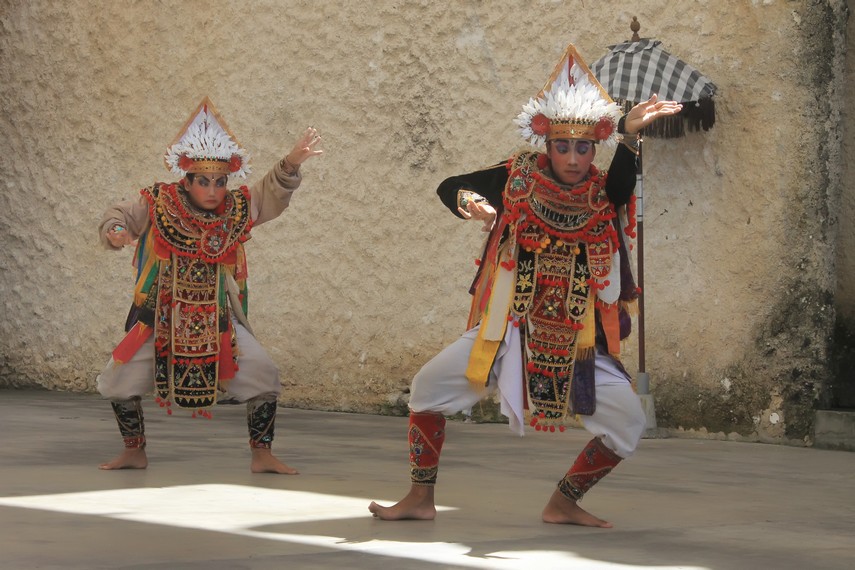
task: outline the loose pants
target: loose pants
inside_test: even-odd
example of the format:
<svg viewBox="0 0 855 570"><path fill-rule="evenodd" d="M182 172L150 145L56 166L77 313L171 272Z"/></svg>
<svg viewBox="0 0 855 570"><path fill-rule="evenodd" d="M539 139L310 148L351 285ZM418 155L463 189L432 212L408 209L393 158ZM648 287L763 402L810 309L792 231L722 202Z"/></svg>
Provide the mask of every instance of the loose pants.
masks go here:
<svg viewBox="0 0 855 570"><path fill-rule="evenodd" d="M524 430L523 368L519 330L509 325L505 337L500 347L486 387L482 389L473 386L465 376L470 354L478 333L477 327L467 332L427 363L415 376L411 388L410 409L415 412L433 412L450 415L466 410L485 397L497 391L500 396L501 412L509 418L510 428L523 436ZM610 356L597 350L595 361L596 409L593 415L580 417L586 429L594 435L602 438L604 444L623 459L632 455L644 431L646 418L638 397L631 385L630 380Z"/></svg>
<svg viewBox="0 0 855 570"><path fill-rule="evenodd" d="M234 378L228 381L228 394L241 402L245 402L257 398L261 400L275 400L281 391L278 368L254 336L239 323L233 322L236 331L239 354L238 362L239 366ZM117 364L111 359L97 379L98 390L104 398L117 401L121 401L143 396L154 390L155 361L154 352L154 339L152 335L140 348L128 362Z"/></svg>

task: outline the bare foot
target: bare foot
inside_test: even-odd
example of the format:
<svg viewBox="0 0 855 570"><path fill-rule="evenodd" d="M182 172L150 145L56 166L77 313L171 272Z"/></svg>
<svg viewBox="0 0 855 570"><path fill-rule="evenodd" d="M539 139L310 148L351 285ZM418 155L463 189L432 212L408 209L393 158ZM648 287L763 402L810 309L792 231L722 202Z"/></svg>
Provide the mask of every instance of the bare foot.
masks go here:
<svg viewBox="0 0 855 570"><path fill-rule="evenodd" d="M270 449L262 448L252 448L251 472L256 473L272 473L294 475L300 472L296 469L291 467L277 459L272 453Z"/></svg>
<svg viewBox="0 0 855 570"><path fill-rule="evenodd" d="M400 501L394 505L387 507L381 506L372 501L368 508L374 517L384 520L433 520L437 514L434 501L434 486L412 485L408 494Z"/></svg>
<svg viewBox="0 0 855 570"><path fill-rule="evenodd" d="M148 463L146 454L144 448L126 448L122 453L110 461L99 465L99 469L104 470L133 469L146 469Z"/></svg>
<svg viewBox="0 0 855 570"><path fill-rule="evenodd" d="M556 489L550 498L542 513L542 520L547 523L562 524L572 524L592 527L609 528L613 528L612 524L596 517L579 507L576 501L569 500Z"/></svg>

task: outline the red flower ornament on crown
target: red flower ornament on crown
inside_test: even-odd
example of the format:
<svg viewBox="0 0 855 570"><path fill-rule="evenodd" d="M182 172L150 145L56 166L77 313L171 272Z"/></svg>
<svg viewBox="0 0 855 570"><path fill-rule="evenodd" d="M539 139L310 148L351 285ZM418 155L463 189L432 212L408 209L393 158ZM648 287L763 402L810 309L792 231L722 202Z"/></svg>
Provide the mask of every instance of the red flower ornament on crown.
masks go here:
<svg viewBox="0 0 855 570"><path fill-rule="evenodd" d="M229 161L229 171L232 173L238 172L241 168L243 161L242 157L237 155L232 155Z"/></svg>
<svg viewBox="0 0 855 570"><path fill-rule="evenodd" d="M531 131L537 135L541 136L545 136L548 134L550 123L549 119L542 113L539 113L531 119Z"/></svg>
<svg viewBox="0 0 855 570"><path fill-rule="evenodd" d="M594 133L596 140L600 141L608 139L614 130L615 126L611 119L606 117L602 117L597 123L594 129Z"/></svg>
<svg viewBox="0 0 855 570"><path fill-rule="evenodd" d="M185 154L180 156L178 160L178 165L180 169L185 171L189 171L193 166L194 161Z"/></svg>

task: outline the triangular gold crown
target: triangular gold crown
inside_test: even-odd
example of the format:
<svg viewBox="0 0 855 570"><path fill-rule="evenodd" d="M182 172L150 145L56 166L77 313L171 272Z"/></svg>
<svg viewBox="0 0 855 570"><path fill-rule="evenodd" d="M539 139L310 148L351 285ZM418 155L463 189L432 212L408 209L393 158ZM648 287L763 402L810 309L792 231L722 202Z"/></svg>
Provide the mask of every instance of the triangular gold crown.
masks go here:
<svg viewBox="0 0 855 570"><path fill-rule="evenodd" d="M184 124L168 148L164 158L165 166L171 171L182 176L189 172L200 173L206 172L220 173L244 177L249 173L248 154L239 144L233 133L210 99L205 96Z"/></svg>

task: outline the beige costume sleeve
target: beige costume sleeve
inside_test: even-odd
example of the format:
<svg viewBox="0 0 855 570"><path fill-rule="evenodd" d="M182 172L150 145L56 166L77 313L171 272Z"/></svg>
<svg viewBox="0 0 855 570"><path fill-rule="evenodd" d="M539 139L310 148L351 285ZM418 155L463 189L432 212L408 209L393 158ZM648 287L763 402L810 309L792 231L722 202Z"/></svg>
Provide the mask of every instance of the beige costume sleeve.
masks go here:
<svg viewBox="0 0 855 570"><path fill-rule="evenodd" d="M255 226L274 219L280 215L289 205L292 193L300 186L302 178L298 170L292 174L287 174L283 169L280 163L277 163L261 180L250 187L250 201L252 217Z"/></svg>
<svg viewBox="0 0 855 570"><path fill-rule="evenodd" d="M108 231L116 225L121 225L128 231L132 240L137 240L151 222L148 213L149 205L146 199L141 196L136 200L130 200L119 202L108 209L102 217L99 227L100 242L106 249L117 250L122 249L113 246L106 237Z"/></svg>
<svg viewBox="0 0 855 570"><path fill-rule="evenodd" d="M288 207L292 194L299 186L302 179L299 170L291 175L286 173L278 162L264 177L250 188L252 218L255 226L276 218ZM120 225L126 228L132 240L136 240L147 228L150 222L148 201L141 196L136 200L129 200L117 203L108 209L103 215L99 225L100 241L105 248L115 250L122 249L112 246L106 236L108 231L116 225Z"/></svg>

